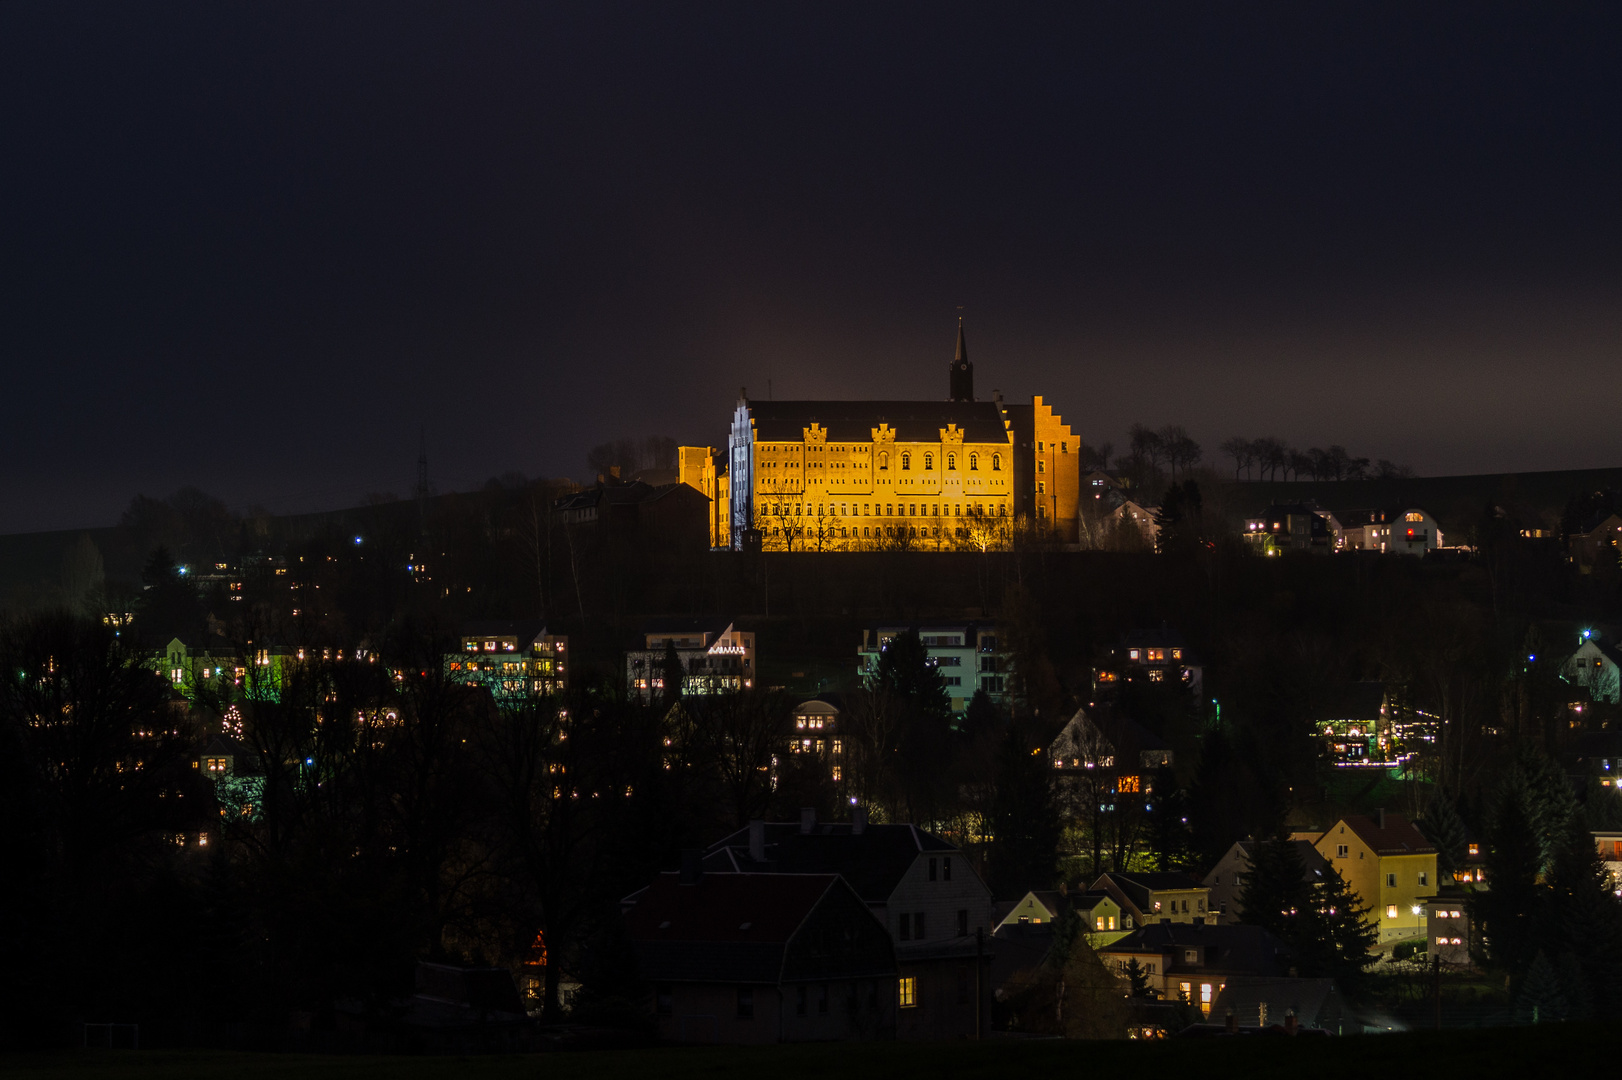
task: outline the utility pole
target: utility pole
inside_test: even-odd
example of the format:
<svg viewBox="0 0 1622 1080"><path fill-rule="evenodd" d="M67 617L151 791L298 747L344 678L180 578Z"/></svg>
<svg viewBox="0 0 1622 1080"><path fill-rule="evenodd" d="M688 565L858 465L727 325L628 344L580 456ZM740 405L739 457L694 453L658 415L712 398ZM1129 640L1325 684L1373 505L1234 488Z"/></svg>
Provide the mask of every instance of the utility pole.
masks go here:
<svg viewBox="0 0 1622 1080"><path fill-rule="evenodd" d="M983 1036L983 1022L982 1015L984 992L983 984L984 962L984 926L978 926L976 930L975 1007L975 1031L974 1038L979 1041Z"/></svg>

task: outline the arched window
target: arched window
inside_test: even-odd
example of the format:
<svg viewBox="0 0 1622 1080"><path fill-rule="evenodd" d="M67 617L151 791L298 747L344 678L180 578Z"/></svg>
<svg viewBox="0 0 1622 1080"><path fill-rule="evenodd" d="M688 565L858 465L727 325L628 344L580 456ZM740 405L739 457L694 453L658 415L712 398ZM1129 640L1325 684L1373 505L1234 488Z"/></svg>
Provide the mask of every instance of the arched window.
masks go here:
<svg viewBox="0 0 1622 1080"><path fill-rule="evenodd" d="M946 468L950 471L955 471L957 466L955 453L949 453L946 457Z"/></svg>
<svg viewBox="0 0 1622 1080"><path fill-rule="evenodd" d="M978 457L977 453L970 453L969 458L969 471L977 471L978 467Z"/></svg>
<svg viewBox="0 0 1622 1080"><path fill-rule="evenodd" d="M886 471L888 468L888 452L881 451L878 455L878 467L880 471Z"/></svg>
<svg viewBox="0 0 1622 1080"><path fill-rule="evenodd" d="M933 457L932 453L925 452L923 467L926 471L934 469Z"/></svg>
<svg viewBox="0 0 1622 1080"><path fill-rule="evenodd" d="M1000 454L994 454L992 458L992 471L1000 471Z"/></svg>
<svg viewBox="0 0 1622 1080"><path fill-rule="evenodd" d="M903 452L901 456L901 470L910 470L910 452Z"/></svg>

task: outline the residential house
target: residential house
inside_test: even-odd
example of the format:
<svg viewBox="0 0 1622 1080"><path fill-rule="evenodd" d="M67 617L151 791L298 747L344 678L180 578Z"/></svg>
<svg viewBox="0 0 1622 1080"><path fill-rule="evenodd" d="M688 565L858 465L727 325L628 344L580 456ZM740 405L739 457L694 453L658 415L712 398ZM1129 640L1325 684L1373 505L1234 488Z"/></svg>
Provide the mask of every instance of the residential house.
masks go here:
<svg viewBox="0 0 1622 1080"><path fill-rule="evenodd" d="M1386 689L1382 682L1357 682L1332 688L1312 713L1312 724L1326 758L1338 767L1386 767L1393 764L1393 742L1387 718Z"/></svg>
<svg viewBox="0 0 1622 1080"><path fill-rule="evenodd" d="M1058 774L1102 772L1117 776L1121 781L1118 790L1134 793L1149 793L1149 773L1173 765L1173 752L1163 741L1133 720L1112 710L1100 710L1096 715L1079 708L1048 748L1048 757Z"/></svg>
<svg viewBox="0 0 1622 1080"><path fill-rule="evenodd" d="M1238 923L1243 913L1242 895L1245 875L1250 873L1252 854L1257 842L1250 839L1235 842L1204 877L1202 883L1209 891L1208 901L1213 922ZM1303 878L1308 884L1324 881L1324 875L1331 870L1329 862L1321 855L1310 841L1292 840L1303 866Z"/></svg>
<svg viewBox="0 0 1622 1080"><path fill-rule="evenodd" d="M1386 553L1422 555L1427 551L1443 547L1443 534L1433 515L1420 508L1408 507L1388 510L1359 510L1342 513L1344 546L1345 550L1359 550Z"/></svg>
<svg viewBox="0 0 1622 1080"><path fill-rule="evenodd" d="M1270 555L1285 551L1307 551L1325 554L1333 552L1339 544L1338 522L1332 523L1332 515L1312 503L1278 504L1266 508L1261 515L1246 519L1243 537L1249 543Z"/></svg>
<svg viewBox="0 0 1622 1080"><path fill-rule="evenodd" d="M1622 889L1622 831L1600 830L1592 833L1600 857L1617 888Z"/></svg>
<svg viewBox="0 0 1622 1080"><path fill-rule="evenodd" d="M895 951L882 923L839 875L831 873L704 873L694 857L681 873L663 873L637 897L624 919L625 935L636 957L641 978L653 986L655 1019L661 1038L681 1042L748 1044L881 1038L894 1033L898 980Z"/></svg>
<svg viewBox="0 0 1622 1080"><path fill-rule="evenodd" d="M1622 652L1602 641L1597 633L1591 630L1583 630L1580 636L1579 647L1561 664L1561 675L1567 682L1587 690L1592 701L1615 704L1622 700Z"/></svg>
<svg viewBox="0 0 1622 1080"><path fill-rule="evenodd" d="M597 484L560 498L553 504L553 514L567 529L585 533L597 543L642 546L700 552L710 545L711 499L688 483L672 482L654 485L638 480L620 481L617 476L600 477Z"/></svg>
<svg viewBox="0 0 1622 1080"><path fill-rule="evenodd" d="M703 863L706 873L840 874L890 933L898 966L896 1032L903 1039L967 1038L975 1036L979 995L985 995L984 940L994 924L991 894L968 860L955 846L910 824L867 824L864 808L855 807L851 822L821 824L810 809L803 810L800 823L753 823L707 848Z"/></svg>
<svg viewBox="0 0 1622 1080"><path fill-rule="evenodd" d="M1107 528L1112 536L1135 536L1146 547L1152 550L1157 548L1160 529L1157 506L1141 504L1131 499L1123 499L1105 518Z"/></svg>
<svg viewBox="0 0 1622 1080"><path fill-rule="evenodd" d="M814 755L825 763L829 778L837 784L842 782L845 756L843 739L840 728L842 711L835 695L824 695L801 702L794 710L794 730L787 750L792 754Z"/></svg>
<svg viewBox="0 0 1622 1080"><path fill-rule="evenodd" d="M1374 816L1348 815L1338 820L1316 840L1314 845L1370 909L1365 920L1378 926L1380 942L1425 936L1424 901L1438 892L1437 850L1407 818L1378 809Z"/></svg>
<svg viewBox="0 0 1622 1080"><path fill-rule="evenodd" d="M1163 627L1157 630L1137 630L1125 634L1093 668L1093 688L1095 695L1105 694L1127 679L1140 675L1150 681L1174 681L1190 687L1195 694L1201 693L1203 683L1203 663L1189 648L1179 633Z"/></svg>
<svg viewBox="0 0 1622 1080"><path fill-rule="evenodd" d="M682 670L682 694L698 696L751 689L756 683L755 633L719 619L691 618L649 619L642 629L643 647L626 653L626 678L631 697L646 702L655 700L665 691L665 662L672 647Z"/></svg>
<svg viewBox="0 0 1622 1080"><path fill-rule="evenodd" d="M995 624L968 621L958 622L904 623L877 624L864 629L858 656L857 674L860 679L876 673L882 652L893 639L909 631L917 633L932 665L941 673L954 714L962 714L977 690L983 690L995 704L1007 705L1007 676L1011 668L1011 657Z"/></svg>
<svg viewBox="0 0 1622 1080"><path fill-rule="evenodd" d="M1183 1000L1197 1006L1203 1016L1211 1016L1218 995L1228 981L1236 977L1277 977L1287 973L1289 959L1285 945L1269 932L1253 925L1213 925L1202 920L1177 924L1166 918L1142 927L1098 950L1099 957L1111 971L1124 976L1133 960L1148 979L1150 988L1164 1000Z"/></svg>
<svg viewBox="0 0 1622 1080"><path fill-rule="evenodd" d="M1218 994L1211 1011L1214 1017L1233 1016L1237 1025L1263 1029L1285 1024L1286 1017L1293 1017L1298 1028L1322 1030L1337 1035L1360 1033L1362 1029L1331 978L1313 978L1236 976L1228 979Z"/></svg>
<svg viewBox="0 0 1622 1080"><path fill-rule="evenodd" d="M1088 891L1106 893L1121 908L1123 929L1136 929L1163 921L1181 923L1208 922L1209 889L1191 875L1178 872L1114 872L1103 873Z"/></svg>
<svg viewBox="0 0 1622 1080"><path fill-rule="evenodd" d="M260 700L279 701L288 666L307 659L308 650L276 642L249 641L240 647L223 639L175 637L160 654L150 659L151 666L167 679L178 693L193 702L199 692L208 691L211 698L222 695ZM331 650L321 650L330 660Z"/></svg>
<svg viewBox="0 0 1622 1080"><path fill-rule="evenodd" d="M1573 532L1568 538L1568 555L1580 574L1592 574L1598 566L1614 570L1618 567L1619 549L1622 545L1622 516L1613 513L1605 515L1597 520L1591 520L1581 532Z"/></svg>
<svg viewBox="0 0 1622 1080"><path fill-rule="evenodd" d="M568 637L549 632L545 622L538 620L476 621L464 623L460 637L461 650L443 657L447 676L470 686L484 686L498 701L564 693L568 684Z"/></svg>
<svg viewBox="0 0 1622 1080"><path fill-rule="evenodd" d="M1470 950L1472 935L1472 924L1469 895L1465 889L1456 885L1448 885L1425 901L1427 930L1427 957L1432 960L1439 959L1445 965L1466 966L1471 963Z"/></svg>

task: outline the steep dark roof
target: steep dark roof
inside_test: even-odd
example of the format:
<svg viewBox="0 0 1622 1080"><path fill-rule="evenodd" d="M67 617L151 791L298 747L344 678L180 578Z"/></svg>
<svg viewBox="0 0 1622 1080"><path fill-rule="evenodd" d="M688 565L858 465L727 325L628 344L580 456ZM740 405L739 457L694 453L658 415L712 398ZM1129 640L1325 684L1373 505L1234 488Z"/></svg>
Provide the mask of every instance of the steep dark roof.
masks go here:
<svg viewBox="0 0 1622 1080"><path fill-rule="evenodd" d="M703 874L692 884L682 884L678 873L664 873L637 899L624 921L625 935L638 949L644 978L713 982L771 983L779 982L786 945L825 894L840 883L832 874Z"/></svg>
<svg viewBox="0 0 1622 1080"><path fill-rule="evenodd" d="M1284 974L1288 959L1287 949L1280 940L1263 928L1246 924L1204 925L1196 923L1173 923L1168 921L1148 924L1099 949L1100 953L1160 954L1186 948L1202 948L1200 968L1217 972L1272 976ZM1173 960L1168 971L1184 966L1179 958Z"/></svg>
<svg viewBox="0 0 1622 1080"><path fill-rule="evenodd" d="M941 430L955 424L968 442L1007 442L1009 433L994 402L866 401L752 401L748 403L758 441L801 441L804 429L815 423L826 429L830 441L871 442L873 429L887 423L899 441L938 442Z"/></svg>
<svg viewBox="0 0 1622 1080"><path fill-rule="evenodd" d="M1150 892L1157 891L1205 888L1202 883L1189 874L1178 872L1146 872L1142 873L1106 872L1094 883L1093 891L1110 891L1112 885L1144 918L1152 917Z"/></svg>
<svg viewBox="0 0 1622 1080"><path fill-rule="evenodd" d="M850 823L817 823L809 833L802 833L800 823L766 823L764 861L756 862L749 855L749 831L747 827L727 836L706 850L703 866L708 873L764 872L794 874L837 874L843 877L863 900L870 904L886 902L921 852L955 853L958 848L909 824L870 824L855 834Z"/></svg>

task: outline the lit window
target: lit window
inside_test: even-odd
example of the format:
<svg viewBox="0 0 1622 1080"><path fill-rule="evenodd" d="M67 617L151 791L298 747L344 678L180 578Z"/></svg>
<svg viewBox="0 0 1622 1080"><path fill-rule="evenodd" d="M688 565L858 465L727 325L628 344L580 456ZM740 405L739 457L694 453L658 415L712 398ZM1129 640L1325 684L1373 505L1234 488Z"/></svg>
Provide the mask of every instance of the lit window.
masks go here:
<svg viewBox="0 0 1622 1080"><path fill-rule="evenodd" d="M898 981L898 1005L903 1008L916 1007L916 981L914 977L901 977Z"/></svg>
<svg viewBox="0 0 1622 1080"><path fill-rule="evenodd" d="M1398 917L1398 908L1396 904L1387 905L1386 912L1386 917L1394 919Z"/></svg>

